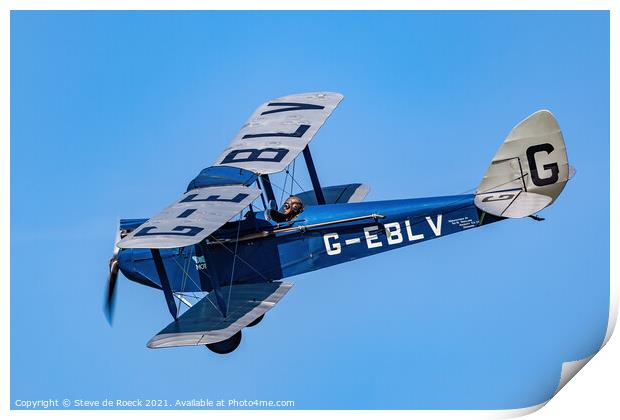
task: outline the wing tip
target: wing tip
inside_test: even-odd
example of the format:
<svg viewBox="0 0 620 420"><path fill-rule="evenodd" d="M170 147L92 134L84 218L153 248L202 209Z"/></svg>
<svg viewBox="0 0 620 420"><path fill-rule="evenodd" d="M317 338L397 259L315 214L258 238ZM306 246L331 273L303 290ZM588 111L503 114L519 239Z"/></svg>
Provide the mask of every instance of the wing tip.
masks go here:
<svg viewBox="0 0 620 420"><path fill-rule="evenodd" d="M344 97L343 94L338 92L324 91L317 91L313 92L306 92L291 94L272 99L266 102L266 103L274 101L295 98L310 98L323 99L327 97L332 97L336 99L338 104Z"/></svg>

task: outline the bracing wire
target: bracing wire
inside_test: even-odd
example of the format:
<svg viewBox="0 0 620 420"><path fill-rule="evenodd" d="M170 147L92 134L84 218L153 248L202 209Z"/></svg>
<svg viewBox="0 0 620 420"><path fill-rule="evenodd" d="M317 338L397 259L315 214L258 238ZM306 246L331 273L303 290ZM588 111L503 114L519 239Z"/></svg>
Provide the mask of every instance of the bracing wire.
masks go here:
<svg viewBox="0 0 620 420"><path fill-rule="evenodd" d="M292 196L293 194L293 183L295 180L295 174L296 160L297 159L293 160L293 165L291 179L291 183L290 194L288 195Z"/></svg>
<svg viewBox="0 0 620 420"><path fill-rule="evenodd" d="M183 271L184 275L185 276L190 279L195 286L200 290L201 290L200 287L194 280L191 276L185 269L184 267L180 265L176 259L177 258L174 258L172 259L179 268Z"/></svg>
<svg viewBox="0 0 620 420"><path fill-rule="evenodd" d="M292 179L295 184L299 187L301 191L304 191L305 190L304 187L301 186L294 177ZM288 174L288 169L287 172Z"/></svg>
<svg viewBox="0 0 620 420"><path fill-rule="evenodd" d="M229 308L230 300L232 289L232 285L234 276L236 259L237 259L238 243L240 241L238 241L240 233L241 219L241 213L239 213L239 219L236 239L235 246L235 248L233 256L233 260L230 279L229 286L227 301L227 303L226 307Z"/></svg>
<svg viewBox="0 0 620 420"><path fill-rule="evenodd" d="M277 188L278 190L286 192L285 188L283 188L277 184L272 181L271 180L271 184L272 186ZM301 187L296 181L295 183L302 188L302 192L303 191L303 187Z"/></svg>
<svg viewBox="0 0 620 420"><path fill-rule="evenodd" d="M195 285L197 289L202 290L200 286L199 286L188 272L180 265L176 259L176 258L171 259L177 264L177 265L192 282ZM208 298L209 301L215 309L219 311L219 308L209 299ZM188 262L188 267L189 265L189 260Z"/></svg>
<svg viewBox="0 0 620 420"><path fill-rule="evenodd" d="M279 203L282 203L283 201L284 196L286 188L289 175L289 171L288 169L290 165L290 163L286 168L285 170L286 174L284 182L284 189L282 189L281 195ZM291 183L292 185L292 180Z"/></svg>
<svg viewBox="0 0 620 420"><path fill-rule="evenodd" d="M237 258L256 273L262 278L266 281L270 281L263 274L246 261L244 259L237 255ZM234 252L227 247L226 244L221 241L215 237L211 235L210 238L212 239L216 242L221 245L230 253L234 255Z"/></svg>

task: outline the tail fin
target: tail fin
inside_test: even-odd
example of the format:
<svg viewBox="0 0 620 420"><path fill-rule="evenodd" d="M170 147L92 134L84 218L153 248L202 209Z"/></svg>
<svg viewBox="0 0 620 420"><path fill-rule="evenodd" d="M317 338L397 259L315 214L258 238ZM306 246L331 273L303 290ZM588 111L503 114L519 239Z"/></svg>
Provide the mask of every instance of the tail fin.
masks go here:
<svg viewBox="0 0 620 420"><path fill-rule="evenodd" d="M498 216L512 218L519 218L531 215L550 205L559 196L573 172L569 167L566 149L561 131L554 116L548 111L542 110L534 113L514 127L494 157L481 182L476 191L475 204L481 211Z"/></svg>

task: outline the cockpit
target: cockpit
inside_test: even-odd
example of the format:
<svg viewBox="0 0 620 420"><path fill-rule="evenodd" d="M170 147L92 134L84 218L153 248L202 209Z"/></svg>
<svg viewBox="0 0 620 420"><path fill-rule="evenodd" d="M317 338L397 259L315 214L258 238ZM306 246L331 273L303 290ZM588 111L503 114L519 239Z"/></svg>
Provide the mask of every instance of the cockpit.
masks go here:
<svg viewBox="0 0 620 420"><path fill-rule="evenodd" d="M302 200L296 196L290 196L283 204L280 211L273 209L266 211L266 215L268 219L272 220L278 223L286 222L290 221L294 219L303 212L304 208Z"/></svg>

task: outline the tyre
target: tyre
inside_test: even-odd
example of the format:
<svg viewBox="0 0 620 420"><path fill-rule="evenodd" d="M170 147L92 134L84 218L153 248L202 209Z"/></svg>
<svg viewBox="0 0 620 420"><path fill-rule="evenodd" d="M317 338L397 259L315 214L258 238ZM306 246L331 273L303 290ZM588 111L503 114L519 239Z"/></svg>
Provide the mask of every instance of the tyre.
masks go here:
<svg viewBox="0 0 620 420"><path fill-rule="evenodd" d="M226 354L230 353L236 349L239 345L241 341L242 335L241 330L229 338L223 341L209 344L206 344L206 347L210 350L218 354Z"/></svg>

